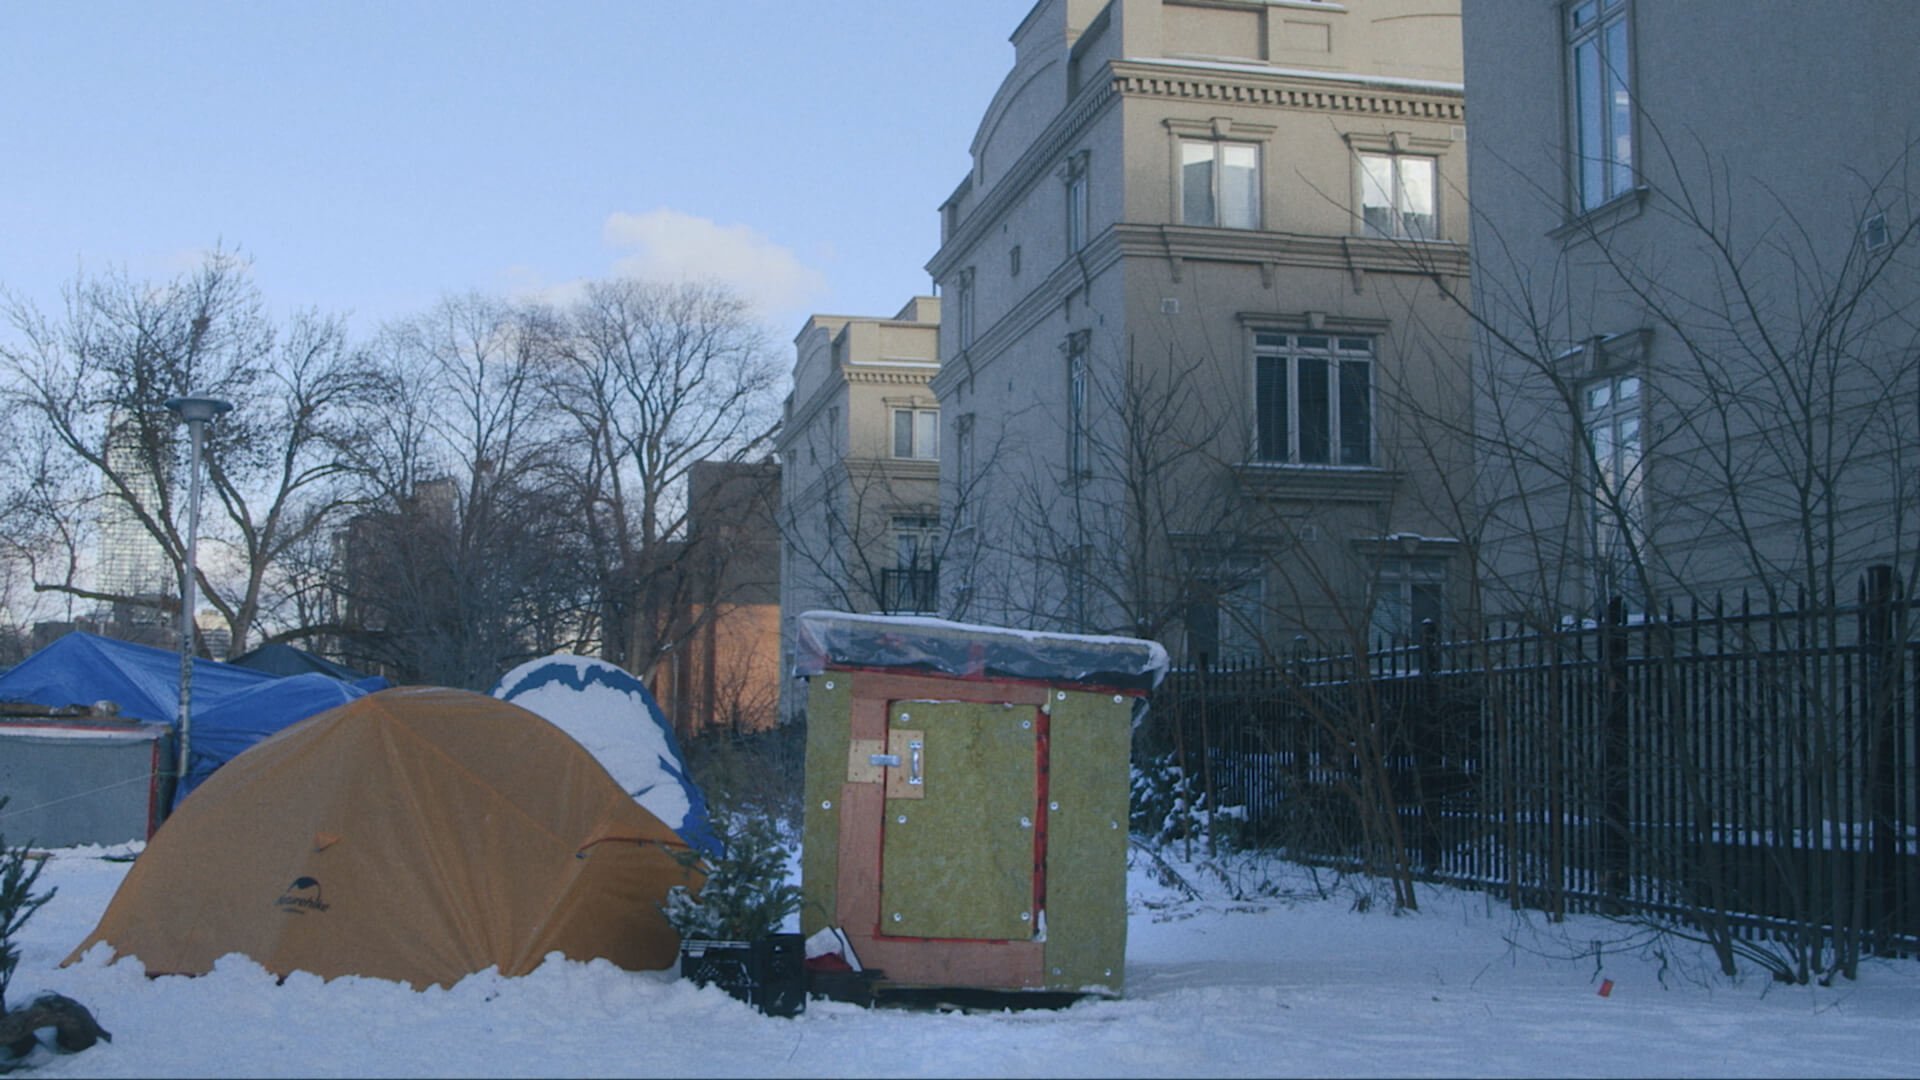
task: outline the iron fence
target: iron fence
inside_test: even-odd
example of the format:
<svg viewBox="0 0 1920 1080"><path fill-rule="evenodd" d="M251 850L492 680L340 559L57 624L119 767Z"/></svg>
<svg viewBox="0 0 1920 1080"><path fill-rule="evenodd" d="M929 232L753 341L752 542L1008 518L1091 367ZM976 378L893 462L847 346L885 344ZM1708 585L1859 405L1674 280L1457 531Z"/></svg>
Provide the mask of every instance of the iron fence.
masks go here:
<svg viewBox="0 0 1920 1080"><path fill-rule="evenodd" d="M1358 655L1297 657L1281 665L1173 672L1158 692L1135 753L1180 762L1213 806L1242 806L1244 840L1313 860L1375 864L1386 850L1418 878L1491 890L1536 908L1716 920L1749 937L1793 928L1864 929L1874 951L1891 955L1920 949L1920 751L1914 702L1920 690L1920 644L1910 636L1916 602L1897 598L1891 574L1875 569L1854 603L1757 611L1749 600L1630 618L1616 602L1602 618L1540 630L1497 626L1480 639L1394 643Z"/></svg>

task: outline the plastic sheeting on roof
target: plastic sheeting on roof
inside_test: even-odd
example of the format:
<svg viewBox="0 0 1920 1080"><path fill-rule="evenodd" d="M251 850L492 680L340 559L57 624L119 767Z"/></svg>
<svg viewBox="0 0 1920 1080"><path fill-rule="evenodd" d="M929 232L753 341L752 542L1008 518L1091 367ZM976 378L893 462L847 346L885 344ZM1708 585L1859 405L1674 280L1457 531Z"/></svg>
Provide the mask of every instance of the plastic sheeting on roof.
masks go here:
<svg viewBox="0 0 1920 1080"><path fill-rule="evenodd" d="M1170 664L1165 649L1156 642L1126 637L1061 634L964 624L926 617L864 615L810 610L799 617L796 675L817 675L831 667L906 669L963 678L1008 678L1129 690L1150 690L1162 680Z"/></svg>

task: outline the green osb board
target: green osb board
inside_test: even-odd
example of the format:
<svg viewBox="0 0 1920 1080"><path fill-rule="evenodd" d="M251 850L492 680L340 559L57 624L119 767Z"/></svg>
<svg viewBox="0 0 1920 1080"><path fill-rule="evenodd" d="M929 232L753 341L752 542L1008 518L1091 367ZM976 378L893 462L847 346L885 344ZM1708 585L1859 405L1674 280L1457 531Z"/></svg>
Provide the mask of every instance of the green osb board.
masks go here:
<svg viewBox="0 0 1920 1080"><path fill-rule="evenodd" d="M803 826L801 927L808 936L832 923L836 909L841 788L846 780L851 719L851 676L843 671L810 677L807 713L807 742Z"/></svg>
<svg viewBox="0 0 1920 1080"><path fill-rule="evenodd" d="M883 828L881 923L883 932L895 936L989 940L1029 940L1034 936L1033 881L1037 782L1035 709L994 704L920 701L893 703L888 714L889 729L924 732L924 798L887 800Z"/></svg>
<svg viewBox="0 0 1920 1080"><path fill-rule="evenodd" d="M1118 992L1123 984L1126 932L1125 892L1128 831L1131 699L1098 694L1056 690L1051 703L1048 838L1046 974L1049 988L1076 991L1099 986Z"/></svg>

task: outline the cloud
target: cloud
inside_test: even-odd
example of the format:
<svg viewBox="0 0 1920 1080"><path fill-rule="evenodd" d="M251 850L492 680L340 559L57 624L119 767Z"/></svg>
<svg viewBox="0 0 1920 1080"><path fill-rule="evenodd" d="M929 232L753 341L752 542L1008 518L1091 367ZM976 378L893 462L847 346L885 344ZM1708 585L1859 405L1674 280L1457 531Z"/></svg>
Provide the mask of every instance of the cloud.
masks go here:
<svg viewBox="0 0 1920 1080"><path fill-rule="evenodd" d="M824 274L802 263L794 253L745 225L727 225L663 208L644 213L613 212L601 229L604 243L625 252L614 262L615 275L661 280L716 280L736 288L765 315L786 315L807 310L828 290Z"/></svg>

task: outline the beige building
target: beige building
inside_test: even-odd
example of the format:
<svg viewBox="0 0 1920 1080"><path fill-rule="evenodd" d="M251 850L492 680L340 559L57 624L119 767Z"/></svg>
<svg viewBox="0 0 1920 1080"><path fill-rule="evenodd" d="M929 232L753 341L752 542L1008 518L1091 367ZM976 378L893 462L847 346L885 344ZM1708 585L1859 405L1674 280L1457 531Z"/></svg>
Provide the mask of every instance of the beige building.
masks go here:
<svg viewBox="0 0 1920 1080"><path fill-rule="evenodd" d="M939 367L938 340L942 301L918 295L891 318L814 315L796 336L796 364L777 449L782 462L780 525L783 541L780 573L783 655L791 659L795 618L810 609L892 614L931 613L937 605L940 562L948 532L942 526L939 491L940 411L930 384Z"/></svg>
<svg viewBox="0 0 1920 1080"><path fill-rule="evenodd" d="M1815 6L1783 0L1473 0L1464 21L1467 95L1473 117L1474 291L1483 324L1478 371L1488 612L1554 619L1595 613L1613 596L1640 610L1751 590L1757 604L1800 606L1799 594L1848 602L1868 565L1889 564L1911 586L1916 570L1913 508L1920 505L1919 347L1913 313L1920 299L1912 192L1920 167L1912 102L1920 93L1920 5L1894 0Z"/></svg>
<svg viewBox="0 0 1920 1080"><path fill-rule="evenodd" d="M1444 619L1464 601L1461 532L1469 393L1465 381L1466 161L1457 0L1041 0L1014 31L1015 63L985 113L971 148L972 169L942 206L942 244L928 265L945 302L936 390L944 413L943 481L954 540L942 569L943 613L975 621L1081 632L1123 632L1162 639L1179 659L1256 660L1289 651L1303 635L1315 649L1413 632L1422 618Z"/></svg>

